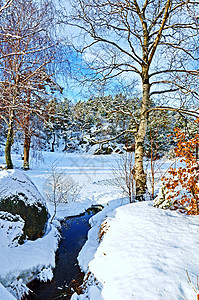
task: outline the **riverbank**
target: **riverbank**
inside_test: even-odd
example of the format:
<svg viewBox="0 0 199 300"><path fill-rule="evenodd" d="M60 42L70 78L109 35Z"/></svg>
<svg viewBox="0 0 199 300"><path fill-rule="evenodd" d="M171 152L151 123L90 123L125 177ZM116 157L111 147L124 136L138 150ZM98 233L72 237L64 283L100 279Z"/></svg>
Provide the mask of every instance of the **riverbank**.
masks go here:
<svg viewBox="0 0 199 300"><path fill-rule="evenodd" d="M83 300L87 299L94 300L128 300L132 299L139 300L147 299L154 300L190 300L197 299L197 295L190 283L186 272L197 290L197 277L199 274L199 258L198 253L199 241L198 237L199 233L199 217L184 215L174 211L164 210L153 207L152 202L144 202L139 203L129 204L112 210L117 203L111 204L101 212L92 218L90 222L92 227L88 235L88 240L79 255L78 260L81 267L86 274L85 291L84 295L80 295L74 294L71 300Z"/></svg>

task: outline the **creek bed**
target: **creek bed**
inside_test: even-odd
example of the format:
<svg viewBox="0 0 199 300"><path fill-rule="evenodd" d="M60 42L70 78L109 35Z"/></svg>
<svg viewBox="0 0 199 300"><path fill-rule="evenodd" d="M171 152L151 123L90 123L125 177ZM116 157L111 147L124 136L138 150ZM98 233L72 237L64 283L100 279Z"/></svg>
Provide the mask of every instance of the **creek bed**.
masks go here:
<svg viewBox="0 0 199 300"><path fill-rule="evenodd" d="M52 281L45 283L43 283L37 280L32 281L28 286L33 292L24 299L31 300L37 300L70 299L73 292L75 291L80 292L80 285L83 283L84 273L82 273L78 265L77 257L82 247L87 239L87 233L90 228L89 224L89 220L91 217L102 209L98 206L92 206L83 214L76 216L66 218L62 223L61 235L62 237L56 255L56 266L54 270L54 276Z"/></svg>

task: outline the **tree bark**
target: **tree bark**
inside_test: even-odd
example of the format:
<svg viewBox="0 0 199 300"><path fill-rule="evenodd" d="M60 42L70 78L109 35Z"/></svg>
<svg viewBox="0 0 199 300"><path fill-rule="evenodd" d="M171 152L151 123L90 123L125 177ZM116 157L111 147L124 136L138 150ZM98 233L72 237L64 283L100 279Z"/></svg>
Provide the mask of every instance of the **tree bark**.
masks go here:
<svg viewBox="0 0 199 300"><path fill-rule="evenodd" d="M24 159L23 168L24 170L28 170L29 168L29 159L30 147L30 143L31 139L29 134L28 129L25 131L24 144Z"/></svg>
<svg viewBox="0 0 199 300"><path fill-rule="evenodd" d="M13 165L11 157L11 148L14 141L14 123L13 125L14 117L14 112L12 111L9 118L9 123L7 137L5 149L5 157L7 169L13 169Z"/></svg>
<svg viewBox="0 0 199 300"><path fill-rule="evenodd" d="M24 158L23 169L25 170L29 170L29 162L30 144L31 140L30 127L30 91L28 91L27 94L27 106L28 110L27 110L25 118L24 131Z"/></svg>
<svg viewBox="0 0 199 300"><path fill-rule="evenodd" d="M147 111L149 100L149 95L150 85L147 79L147 82L143 82L143 94L141 108L141 116L138 131L135 136L135 163L133 173L134 171L134 178L136 185L136 197L139 201L144 200L144 195L146 191L146 174L144 171L143 161L144 155L144 142L146 134L147 122L148 117L147 116Z"/></svg>
<svg viewBox="0 0 199 300"><path fill-rule="evenodd" d="M49 151L54 152L54 148L56 139L55 140L56 136L54 131L53 134L53 139L51 147L51 150Z"/></svg>

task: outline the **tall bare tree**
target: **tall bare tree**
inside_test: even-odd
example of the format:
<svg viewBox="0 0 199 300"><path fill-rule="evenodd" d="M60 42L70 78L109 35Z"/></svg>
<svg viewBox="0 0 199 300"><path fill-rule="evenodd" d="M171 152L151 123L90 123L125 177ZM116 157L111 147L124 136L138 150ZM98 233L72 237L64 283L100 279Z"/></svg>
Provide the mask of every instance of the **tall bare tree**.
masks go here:
<svg viewBox="0 0 199 300"><path fill-rule="evenodd" d="M49 67L53 60L56 49L56 43L52 37L52 33L51 29L54 22L53 6L51 0L39 1L33 1L13 0L12 5L2 12L0 17L2 25L0 35L0 53L2 57L0 61L0 74L1 80L0 82L1 102L7 113L4 117L8 125L7 138L5 152L6 163L8 168L13 168L11 157L11 148L14 136L14 122L21 126L24 132L24 168L29 169L29 155L31 134L33 125L31 130L31 115L36 114L41 116L45 110L45 103L48 97L47 95L46 86L55 86L52 76L52 71Z"/></svg>
<svg viewBox="0 0 199 300"><path fill-rule="evenodd" d="M65 20L66 25L78 28L73 31L73 45L83 54L82 58L88 63L92 70L90 74L83 73L82 80L90 80L97 83L106 80L110 80L118 76L132 78L136 75L139 79L142 96L140 117L135 136L135 154L134 177L136 184L136 195L142 198L146 188L146 176L143 165L144 147L149 111L156 110L169 110L186 112L198 117L198 108L194 109L190 100L192 96L196 96L195 101L199 101L196 80L191 77L199 75L196 65L198 57L198 18L199 2L195 0L123 0L119 1L113 0L79 0L75 1L70 0L71 10ZM151 108L151 98L158 104Z"/></svg>

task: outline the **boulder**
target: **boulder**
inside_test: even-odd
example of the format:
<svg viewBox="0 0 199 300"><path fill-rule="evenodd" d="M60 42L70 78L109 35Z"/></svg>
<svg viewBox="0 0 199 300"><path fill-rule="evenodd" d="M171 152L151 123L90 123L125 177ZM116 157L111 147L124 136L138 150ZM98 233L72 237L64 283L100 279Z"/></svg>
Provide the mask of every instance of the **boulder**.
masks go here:
<svg viewBox="0 0 199 300"><path fill-rule="evenodd" d="M112 154L113 150L109 145L103 145L92 154L97 155L101 155Z"/></svg>
<svg viewBox="0 0 199 300"><path fill-rule="evenodd" d="M45 201L34 184L27 175L25 175L22 171L16 170L4 170L0 172L0 211L10 212L13 215L19 215L25 222L23 230L23 237L32 240L34 240L43 235L45 230L45 226L48 218L48 213Z"/></svg>

